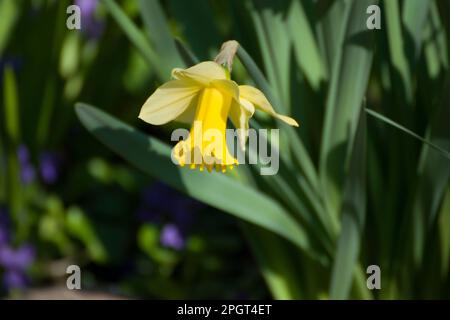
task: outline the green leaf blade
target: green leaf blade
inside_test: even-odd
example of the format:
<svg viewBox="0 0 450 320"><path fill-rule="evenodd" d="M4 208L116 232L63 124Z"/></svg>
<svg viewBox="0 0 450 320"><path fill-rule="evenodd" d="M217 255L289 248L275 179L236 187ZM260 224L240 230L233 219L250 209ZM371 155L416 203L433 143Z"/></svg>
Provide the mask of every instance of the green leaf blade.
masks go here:
<svg viewBox="0 0 450 320"><path fill-rule="evenodd" d="M350 292L353 277L355 273L361 244L361 239L365 221L366 207L366 116L361 108L358 126L352 151L350 157L348 172L341 211L342 219L342 227L338 242L336 254L332 270L332 274L330 288L330 299L347 299Z"/></svg>
<svg viewBox="0 0 450 320"><path fill-rule="evenodd" d="M76 111L80 120L88 130L102 142L137 168L200 201L208 204L231 214L246 221L267 229L291 241L300 248L313 255L308 238L300 225L296 223L278 203L255 190L238 182L223 174L214 172L210 173L176 167L170 160L171 147L154 138L148 137L116 119L93 107L83 104L77 104Z"/></svg>

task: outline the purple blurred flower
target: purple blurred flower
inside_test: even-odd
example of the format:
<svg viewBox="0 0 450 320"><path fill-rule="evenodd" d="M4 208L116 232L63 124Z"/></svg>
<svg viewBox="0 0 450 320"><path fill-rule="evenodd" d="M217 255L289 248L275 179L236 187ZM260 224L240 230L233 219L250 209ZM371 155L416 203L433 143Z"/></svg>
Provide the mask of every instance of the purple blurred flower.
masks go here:
<svg viewBox="0 0 450 320"><path fill-rule="evenodd" d="M75 0L75 4L81 8L82 14L88 15L92 15L94 14L98 4L98 0Z"/></svg>
<svg viewBox="0 0 450 320"><path fill-rule="evenodd" d="M55 183L58 178L59 174L59 160L55 153L48 152L44 152L40 157L40 166L39 168L40 174L45 184L51 184Z"/></svg>
<svg viewBox="0 0 450 320"><path fill-rule="evenodd" d="M3 279L3 283L6 289L19 288L23 288L27 285L28 281L26 274L26 270L33 262L35 258L35 252L34 247L28 244L25 244L14 250L9 244L10 232L9 228L10 223L6 209L0 207L0 265L4 270Z"/></svg>
<svg viewBox="0 0 450 320"><path fill-rule="evenodd" d="M29 184L33 182L35 178L36 175L34 167L30 164L25 164L25 165L21 167L21 180L23 183L24 184Z"/></svg>
<svg viewBox="0 0 450 320"><path fill-rule="evenodd" d="M3 280L4 286L8 289L22 289L26 287L28 283L28 279L25 273L19 270L16 270L12 269L10 270L6 270L5 275L4 273Z"/></svg>
<svg viewBox="0 0 450 320"><path fill-rule="evenodd" d="M175 223L183 228L189 228L193 222L193 217L194 219L193 213L201 208L202 204L190 198L184 197L183 199L179 199L176 203L173 204L172 213L172 217Z"/></svg>
<svg viewBox="0 0 450 320"><path fill-rule="evenodd" d="M162 221L171 221L162 227L160 235L160 241L161 245L170 248L181 250L185 244L185 237L192 222L194 217L193 213L201 208L203 205L196 201L184 195L172 188L160 182L157 182L142 191L142 203L138 211L138 219L158 224Z"/></svg>
<svg viewBox="0 0 450 320"><path fill-rule="evenodd" d="M15 250L9 246L4 246L0 248L0 265L7 269L12 269L16 270L23 271L29 266L33 263L35 256L35 250L31 245L25 244Z"/></svg>
<svg viewBox="0 0 450 320"><path fill-rule="evenodd" d="M0 247L0 264L5 270L3 277L3 282L7 290L15 288L23 288L27 285L28 281L26 274L26 270L33 262L35 258L35 252L34 248L30 245L25 244L18 248L19 249L14 249L8 245L4 245Z"/></svg>
<svg viewBox="0 0 450 320"><path fill-rule="evenodd" d="M157 209L161 211L170 211L173 202L174 190L162 183L156 182L151 186L143 190L142 195L142 199L145 205L152 208Z"/></svg>
<svg viewBox="0 0 450 320"><path fill-rule="evenodd" d="M103 22L97 19L95 15L96 11L99 1L97 0L75 0L74 4L80 7L81 13L81 30L90 38L96 39L100 37L103 31Z"/></svg>
<svg viewBox="0 0 450 320"><path fill-rule="evenodd" d="M20 164L23 165L29 163L30 159L29 155L29 151L27 147L23 144L19 146L17 152L18 159Z"/></svg>
<svg viewBox="0 0 450 320"><path fill-rule="evenodd" d="M9 240L9 235L8 228L7 230L4 226L0 225L0 247L1 247L6 244Z"/></svg>
<svg viewBox="0 0 450 320"><path fill-rule="evenodd" d="M146 211L141 208L139 213L146 212L148 217L152 217L149 220L153 222L160 220L155 217L165 215L167 216L172 220L180 227L184 229L188 228L192 222L193 218L193 213L201 208L202 204L188 197L183 195L174 189L160 182L156 182L151 187L144 189L143 193L142 193L143 207Z"/></svg>
<svg viewBox="0 0 450 320"><path fill-rule="evenodd" d="M156 211L152 209L148 208L144 206L141 206L137 211L137 217L139 221L148 222L157 223L161 222L161 215Z"/></svg>
<svg viewBox="0 0 450 320"><path fill-rule="evenodd" d="M21 145L18 147L17 154L20 166L21 172L20 171L21 180L23 184L29 184L33 182L35 178L36 174L34 166L32 165L30 161L30 157L28 148L24 145Z"/></svg>
<svg viewBox="0 0 450 320"><path fill-rule="evenodd" d="M172 248L178 250L182 249L183 248L185 243L184 238L181 232L177 226L173 224L167 224L162 228L160 236L160 241L163 246Z"/></svg>
<svg viewBox="0 0 450 320"><path fill-rule="evenodd" d="M4 208L0 208L0 248L7 244L9 240L10 236L9 228L10 226L10 222L8 218L8 214L6 209Z"/></svg>

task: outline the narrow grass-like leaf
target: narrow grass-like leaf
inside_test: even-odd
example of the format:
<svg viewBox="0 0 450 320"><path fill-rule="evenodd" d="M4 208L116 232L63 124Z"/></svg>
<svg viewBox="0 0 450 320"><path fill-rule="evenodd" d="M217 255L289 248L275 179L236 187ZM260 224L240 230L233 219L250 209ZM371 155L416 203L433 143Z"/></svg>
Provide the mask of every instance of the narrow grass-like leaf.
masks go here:
<svg viewBox="0 0 450 320"><path fill-rule="evenodd" d="M316 170L307 150L297 134L296 133L294 128L287 126L280 122L278 122L284 131L286 131L289 139L290 147L294 156L294 163L298 165L306 178L307 184L303 183L302 189L309 191L305 193L306 196L314 194L315 197L310 197L311 203L318 204L316 203L318 195L320 195L318 178ZM264 76L252 58L248 54L242 46L238 47L237 54L242 63L249 73L252 78L260 89L264 92L268 99L275 105L277 100ZM327 210L320 210L315 213L317 213L322 223L330 233L332 238L334 233L333 231L337 229L338 223L336 219L328 214ZM283 153L279 153L282 159L286 160Z"/></svg>
<svg viewBox="0 0 450 320"><path fill-rule="evenodd" d="M16 237L21 241L25 235L25 224L27 220L22 209L23 204L20 180L20 169L17 151L21 138L20 125L19 102L19 98L16 78L13 69L7 65L4 71L3 98L4 96L4 118L6 131L7 161L7 197L9 201L9 207L11 211L13 219L18 229Z"/></svg>
<svg viewBox="0 0 450 320"><path fill-rule="evenodd" d="M349 7L348 2L341 0L326 0L324 1L319 1L317 5L319 12L319 17L317 25L318 35L318 42L324 61L327 75L329 78L332 73L336 58L344 40L346 23L349 13Z"/></svg>
<svg viewBox="0 0 450 320"><path fill-rule="evenodd" d="M339 209L344 178L343 164L346 159L346 154L348 147L348 142L352 140L356 128L357 116L365 94L371 68L373 55L372 40L373 31L368 30L366 26L366 15L360 13L366 11L368 6L378 2L369 0L348 2L349 8L348 19L341 22L346 24L344 45L339 49L335 60L326 108L320 156L320 168L322 184L328 210L336 216Z"/></svg>
<svg viewBox="0 0 450 320"><path fill-rule="evenodd" d="M258 1L251 1L255 4L249 8L251 13L258 38L267 78L272 88L274 88L273 93L281 104L279 104L280 111L285 113L289 111L290 99L290 69L291 61L290 57L291 45L290 39L286 37L287 29L286 25L287 1L271 2L267 0L260 0Z"/></svg>
<svg viewBox="0 0 450 320"><path fill-rule="evenodd" d="M15 145L19 144L20 136L19 109L19 105L17 88L17 84L13 69L9 66L4 69L4 97L5 119L5 124L6 132L10 142Z"/></svg>
<svg viewBox="0 0 450 320"><path fill-rule="evenodd" d="M449 159L450 159L450 152L439 146L429 140L422 137L410 130L390 119L380 114L373 110L365 108L365 112L375 118L382 121L387 124L400 130L404 132L418 140L426 144L443 155L445 157Z"/></svg>
<svg viewBox="0 0 450 320"><path fill-rule="evenodd" d="M304 298L304 285L299 278L300 276L296 267L296 262L297 256L293 254L295 247L287 248L288 243L281 238L271 232L245 222L240 222L240 226L258 263L262 275L272 295L276 299L295 299ZM252 176L250 170L244 168L236 178L243 183L253 187L257 187L257 182Z"/></svg>
<svg viewBox="0 0 450 320"><path fill-rule="evenodd" d="M444 86L444 97L428 129L428 140L432 142L423 145L418 170L418 181L412 207L414 235L412 239L414 252L414 261L418 268L423 261L426 238L435 222L436 216L450 178L450 153L446 152L447 158L443 157L438 153L430 150L429 145L436 149L436 144L441 145L444 149L450 150L450 128L449 124L450 114L450 71L447 80ZM439 147L440 152L446 151Z"/></svg>
<svg viewBox="0 0 450 320"><path fill-rule="evenodd" d="M348 298L352 283L353 276L357 270L356 268L360 247L362 233L365 221L366 203L366 188L365 184L366 178L366 119L365 114L361 108L358 125L353 146L350 157L348 172L343 197L343 201L341 209L342 221L341 233L339 237L336 255L333 265L331 282L330 287L330 299L344 299Z"/></svg>
<svg viewBox="0 0 450 320"><path fill-rule="evenodd" d="M423 37L423 33L428 16L430 7L430 0L408 0L403 2L403 10L402 15L403 25L407 34L403 37L407 40L413 41L412 42L411 46L413 54L413 62L417 61L421 50L421 46ZM408 55L412 54L409 49Z"/></svg>
<svg viewBox="0 0 450 320"><path fill-rule="evenodd" d="M9 39L12 34L12 30L18 18L19 12L20 1L14 0L2 0L0 3L0 11L1 15L0 24L0 56L1 56L6 45Z"/></svg>
<svg viewBox="0 0 450 320"><path fill-rule="evenodd" d="M138 50L143 56L150 65L156 69L158 74L161 79L165 79L168 75L163 65L159 64L160 59L141 30L140 31L133 22L125 13L115 1L111 0L102 0L111 15L124 32L130 41Z"/></svg>
<svg viewBox="0 0 450 320"><path fill-rule="evenodd" d="M262 183L266 183L268 188L274 194L285 204L286 208L290 209L295 215L299 217L307 229L311 230L315 240L320 243L327 253L331 253L333 249L332 239L334 239L335 234L335 230L331 224L321 202L320 196L315 193L302 175L296 179L288 179L293 169L285 167L286 163L282 162L280 170L276 175L264 175L260 178ZM248 150L249 157L253 157L258 160L258 155L257 148L250 146ZM252 124L255 129L259 130L260 126L254 122ZM261 161L254 166L261 171ZM263 145L270 142L266 139L260 141ZM279 154L279 150L273 149L275 153ZM271 144L271 149L275 147Z"/></svg>
<svg viewBox="0 0 450 320"><path fill-rule="evenodd" d="M51 129L51 125L50 125L52 113L54 109L55 103L54 99L55 99L56 82L54 77L47 80L44 92L44 96L42 104L40 116L38 120L37 128L36 133L36 139L38 144L42 146L47 140L49 132Z"/></svg>
<svg viewBox="0 0 450 320"><path fill-rule="evenodd" d="M304 297L301 284L298 278L298 274L295 269L291 253L286 250L284 242L278 237L270 232L247 223L240 223L241 227L244 234L248 240L252 251L256 257L260 269L266 283L272 295L276 299L296 299ZM181 41L176 40L177 48L187 65L192 65L198 63L198 59L196 55L189 50ZM240 181L247 184L254 185L254 181L249 177L249 173L239 175ZM298 206L295 211L301 210ZM266 178L269 176L262 176ZM289 189L290 192L294 191Z"/></svg>
<svg viewBox="0 0 450 320"><path fill-rule="evenodd" d="M308 20L302 4L299 0L294 0L291 4L287 21L287 25L293 45L295 56L299 65L313 88L317 90L320 84L325 78L324 64L318 46L314 37L313 31Z"/></svg>
<svg viewBox="0 0 450 320"><path fill-rule="evenodd" d="M186 67L176 47L175 42L170 32L169 27L159 1L138 0L142 18L147 29L147 33L151 40L152 46L155 50L156 54L160 57L159 61L160 67L166 75L166 77L169 77L171 70L175 67Z"/></svg>
<svg viewBox="0 0 450 320"><path fill-rule="evenodd" d="M214 3L207 1L187 1L172 0L168 1L170 13L171 13L177 22L177 26L183 36L183 39L187 42L194 53L202 60L210 60L213 52L215 53L220 49L221 43L223 40L218 30L220 23L217 22L217 16L213 9ZM215 4L226 6L227 2Z"/></svg>
<svg viewBox="0 0 450 320"><path fill-rule="evenodd" d="M427 64L428 74L431 79L436 79L441 71L445 71L448 67L448 50L445 27L441 21L437 5L435 1L432 1L430 11L430 16L425 29L424 52Z"/></svg>
<svg viewBox="0 0 450 320"><path fill-rule="evenodd" d="M448 186L442 205L439 216L439 232L441 264L440 271L441 276L446 277L449 269L450 255L450 228L447 226L450 226L450 186Z"/></svg>
<svg viewBox="0 0 450 320"><path fill-rule="evenodd" d="M309 183L317 190L318 186L318 182L317 173L309 154L293 128L285 125L281 125L283 129L287 131L290 139L291 147L300 166ZM272 104L276 106L278 101L273 93L269 84L263 74L254 61L241 45L240 45L237 51L237 55L244 66L256 84L258 88L262 90ZM281 154L282 158L283 154Z"/></svg>
<svg viewBox="0 0 450 320"><path fill-rule="evenodd" d="M184 62L186 66L191 66L199 63L200 61L194 53L188 48L186 46L184 43L177 39L175 39L175 43L178 51L179 51L180 55Z"/></svg>
<svg viewBox="0 0 450 320"><path fill-rule="evenodd" d="M306 178L306 181L302 181L301 189L305 192L305 196L309 197L310 201L318 208L323 210L315 211L321 222L329 232L329 236L332 238L338 228L339 224L337 217L330 215L328 211L323 208L318 201L321 194L316 169L302 141L301 141L294 128L287 126L280 122L278 123L287 134L289 140L290 148L293 153L293 161L300 169ZM271 88L264 76L256 64L241 45L239 47L237 53L239 58L259 88L261 88L268 98L275 105L277 105L276 97L272 93ZM282 160L285 154L281 153Z"/></svg>
<svg viewBox="0 0 450 320"><path fill-rule="evenodd" d="M148 137L116 119L93 107L83 104L77 104L76 111L79 118L86 128L103 143L139 169L198 200L220 209L244 220L270 230L291 241L300 248L313 255L308 238L300 225L294 221L282 207L273 200L253 189L238 182L223 174L214 172L210 173L191 170L175 166L170 159L171 147L152 137Z"/></svg>
<svg viewBox="0 0 450 320"><path fill-rule="evenodd" d="M404 50L405 46L405 40L403 36L401 15L400 12L400 8L398 0L385 0L384 3L386 23L386 28L388 37L390 57L395 73L394 76L394 82L393 84L396 89L397 94L404 92L406 102L411 103L413 93L411 73L410 67L407 58L407 54ZM397 74L400 79L396 80ZM402 87L398 86L402 85Z"/></svg>
<svg viewBox="0 0 450 320"><path fill-rule="evenodd" d="M241 224L243 230L255 255L261 270L263 276L274 298L283 300L300 299L304 297L298 273L294 266L293 261L291 261L292 255L287 252L286 243L274 234L260 228L247 224Z"/></svg>

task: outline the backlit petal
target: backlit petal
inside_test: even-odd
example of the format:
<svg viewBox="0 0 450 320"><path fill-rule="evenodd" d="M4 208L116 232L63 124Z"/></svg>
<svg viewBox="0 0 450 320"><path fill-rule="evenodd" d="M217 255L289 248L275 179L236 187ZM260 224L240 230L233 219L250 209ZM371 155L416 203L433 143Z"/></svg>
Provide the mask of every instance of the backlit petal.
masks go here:
<svg viewBox="0 0 450 320"><path fill-rule="evenodd" d="M190 106L192 101L200 91L202 87L198 85L194 82L189 80L172 80L159 87L147 100L142 107L139 116L139 118L151 124L158 125L164 124L180 116Z"/></svg>
<svg viewBox="0 0 450 320"><path fill-rule="evenodd" d="M250 117L253 116L253 115L255 111L255 106L248 100L244 98L241 98L239 99L241 107L245 109L248 115L249 113Z"/></svg>
<svg viewBox="0 0 450 320"><path fill-rule="evenodd" d="M184 112L182 112L179 116L174 119L174 121L180 122L186 124L191 124L194 120L197 108L198 103L198 99L200 95L200 93L199 93L192 99L189 105Z"/></svg>
<svg viewBox="0 0 450 320"><path fill-rule="evenodd" d="M263 93L259 90L251 86L243 85L239 87L240 98L246 99L255 105L259 109L279 119L292 126L298 126L297 121L290 117L283 115L278 114L274 109Z"/></svg>
<svg viewBox="0 0 450 320"><path fill-rule="evenodd" d="M190 79L202 84L203 85L208 85L212 80L217 79L226 79L226 73L224 68L218 64L212 61L205 61L207 62L202 62L192 67L185 69L176 68L172 70L172 76L176 79Z"/></svg>
<svg viewBox="0 0 450 320"><path fill-rule="evenodd" d="M242 150L245 150L245 146L248 135L249 125L249 120L252 116L255 110L253 104L249 102L249 101L245 99L241 99L240 103L234 102L231 107L229 116L231 121L235 127L238 131L238 135L240 144Z"/></svg>
<svg viewBox="0 0 450 320"><path fill-rule="evenodd" d="M239 86L233 81L231 80L222 79L218 80L213 80L211 81L211 85L223 93L226 94L230 95L236 102L239 102Z"/></svg>

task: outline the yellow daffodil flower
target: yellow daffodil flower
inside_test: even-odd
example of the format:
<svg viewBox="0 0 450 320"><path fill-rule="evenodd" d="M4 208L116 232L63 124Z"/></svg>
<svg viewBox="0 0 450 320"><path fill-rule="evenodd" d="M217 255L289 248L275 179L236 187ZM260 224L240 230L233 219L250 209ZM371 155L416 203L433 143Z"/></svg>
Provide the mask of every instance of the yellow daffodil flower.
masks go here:
<svg viewBox="0 0 450 320"><path fill-rule="evenodd" d="M249 127L249 120L253 115L256 108L282 120L292 126L298 126L297 122L291 118L277 113L261 91L253 87L246 85L239 86L230 79L228 71L216 62L207 60L187 69L176 68L171 72L174 79L160 86L147 100L141 108L139 118L152 125L161 125L171 121L178 121L186 123L193 123L189 137L185 140L178 142L173 151L174 156L181 167L188 163L192 169L198 167L201 171L205 167L210 171L214 168L223 172L228 168L232 169L239 162L228 151L225 132L228 117L238 130L240 145L244 149ZM214 143L212 148L209 142L213 137Z"/></svg>

